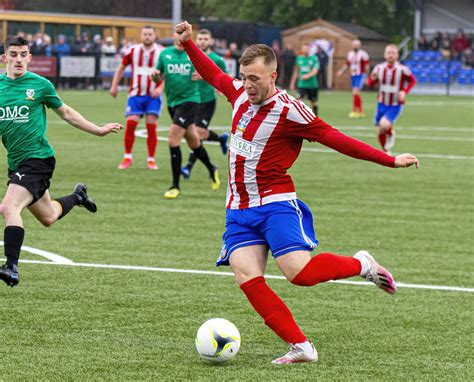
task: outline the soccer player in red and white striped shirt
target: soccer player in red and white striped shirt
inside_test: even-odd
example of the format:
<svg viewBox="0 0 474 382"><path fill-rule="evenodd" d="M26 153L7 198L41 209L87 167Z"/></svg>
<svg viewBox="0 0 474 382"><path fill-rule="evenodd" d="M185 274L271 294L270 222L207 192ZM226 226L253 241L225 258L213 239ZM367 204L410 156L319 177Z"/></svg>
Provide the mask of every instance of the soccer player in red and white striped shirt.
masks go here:
<svg viewBox="0 0 474 382"><path fill-rule="evenodd" d="M127 66L131 64L132 72L130 82L130 86L126 109L126 127L124 139L124 156L118 168L121 169L126 169L133 164L133 159L132 150L135 138L135 130L141 118L146 114L147 142L148 154L147 167L152 170L158 169L155 159L155 155L157 143L157 137L156 133L157 121L161 112L162 104L162 95L164 83L157 85L150 77L157 64L159 56L164 47L155 43L156 37L154 27L150 26L143 26L141 33L141 39L142 43L132 46L128 54L123 57L122 62L117 69L114 76L110 90L110 94L115 98L118 92L118 85L123 76Z"/></svg>
<svg viewBox="0 0 474 382"><path fill-rule="evenodd" d="M395 293L396 287L391 274L382 267L365 251L359 251L353 258L330 253L324 253L311 257L310 252L317 246L310 209L297 198L294 185L287 171L298 157L304 140L316 141L352 157L370 161L389 167L407 167L414 164L418 167L418 159L409 153L393 157L358 140L348 137L315 116L311 109L285 92L277 90L275 84L277 76L275 54L271 48L261 44L253 45L246 49L239 61L241 80L236 80L221 71L191 40L192 26L185 21L175 27L180 41L196 69L204 79L227 97L233 108L231 138L229 152L229 179L226 220L226 231L223 237L224 243L217 265L231 265L237 282L253 307L276 334L290 345L290 351L282 357L275 359L272 363L281 364L317 361L317 352L297 325L288 307L265 282L264 274L270 249L282 273L295 285L312 286L322 282L360 275L373 282L388 293Z"/></svg>
<svg viewBox="0 0 474 382"><path fill-rule="evenodd" d="M384 151L389 154L395 143L395 135L394 124L401 113L405 102L406 96L416 83L416 79L408 67L398 62L399 53L396 45L390 44L385 47L384 57L386 61L375 66L369 78L369 86L373 86L375 82L379 82L378 102L376 112L374 118L374 124L379 127L378 137L380 144Z"/></svg>
<svg viewBox="0 0 474 382"><path fill-rule="evenodd" d="M337 77L340 77L349 67L350 69L353 99L353 106L352 110L349 114L349 118L360 118L365 116L363 112L361 93L364 83L366 74L369 70L369 55L365 50L361 49L361 41L357 39L352 41L352 50L348 52L346 63L337 73Z"/></svg>

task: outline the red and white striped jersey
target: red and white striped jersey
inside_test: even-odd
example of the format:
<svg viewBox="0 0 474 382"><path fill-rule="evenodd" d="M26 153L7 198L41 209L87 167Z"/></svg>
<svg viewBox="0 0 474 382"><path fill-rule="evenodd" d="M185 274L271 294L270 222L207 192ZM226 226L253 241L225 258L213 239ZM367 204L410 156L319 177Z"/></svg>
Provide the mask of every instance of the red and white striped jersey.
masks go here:
<svg viewBox="0 0 474 382"><path fill-rule="evenodd" d="M369 55L365 50L359 49L357 51L353 50L349 51L347 57L346 63L350 68L350 72L352 76L361 74L365 73L367 66L369 63Z"/></svg>
<svg viewBox="0 0 474 382"><path fill-rule="evenodd" d="M376 65L371 73L376 75L379 82L378 102L388 106L404 104L398 100L398 95L401 90L404 90L407 84L414 80L414 78L409 68L396 61L392 66L387 61Z"/></svg>
<svg viewBox="0 0 474 382"><path fill-rule="evenodd" d="M227 89L226 94L233 106L232 125L229 153L229 180L227 192L227 208L236 209L254 207L277 201L282 201L296 199L295 188L291 177L287 172L297 158L302 146L303 139L314 141L323 134L326 123L316 117L308 106L283 91L279 91L273 96L258 105L250 104L248 98L241 81L235 80L233 84L233 89Z"/></svg>
<svg viewBox="0 0 474 382"><path fill-rule="evenodd" d="M335 129L314 114L308 106L283 91L278 91L271 97L259 104L250 104L248 96L241 81L232 78L226 74L189 39L183 45L194 66L204 79L226 96L233 108L230 146L228 156L229 171L228 175L227 208L242 209L259 206L273 202L296 199L295 185L287 171L298 157L304 140L316 141L351 157L375 162L385 166L394 167L395 158L373 147L346 135Z"/></svg>
<svg viewBox="0 0 474 382"><path fill-rule="evenodd" d="M154 43L151 49L146 49L143 44L137 44L132 46L128 54L123 57L122 64L126 66L131 65L132 72L130 82L129 96L138 96L151 95L156 86L155 82L150 79L150 75L157 65L159 56L164 47Z"/></svg>

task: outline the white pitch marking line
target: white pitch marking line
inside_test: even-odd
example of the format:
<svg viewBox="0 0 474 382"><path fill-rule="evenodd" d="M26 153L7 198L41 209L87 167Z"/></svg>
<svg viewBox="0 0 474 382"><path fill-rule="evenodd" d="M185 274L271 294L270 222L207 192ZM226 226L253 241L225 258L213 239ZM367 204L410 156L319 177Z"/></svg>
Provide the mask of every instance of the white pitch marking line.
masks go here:
<svg viewBox="0 0 474 382"><path fill-rule="evenodd" d="M194 274L218 276L234 276L234 274L230 272L224 272L186 269L165 268L141 266L119 265L105 264L83 263L75 263L73 262L65 264L33 260L19 260L23 263L37 264L54 265L64 265L80 267L97 268L128 270L149 271L175 273ZM463 292L474 293L474 288L469 288L448 286L425 285L404 283L399 282L396 286L404 288L421 289L446 291ZM364 286L374 286L374 284L367 282L362 282L343 280L337 280L335 281L330 281L331 283ZM271 279L286 280L285 276L271 275L265 275L265 278Z"/></svg>
<svg viewBox="0 0 474 382"><path fill-rule="evenodd" d="M69 259L53 253L23 245L20 250L27 252L38 255L47 259L57 264L68 265L72 265L73 261ZM4 242L0 240L0 246L3 246Z"/></svg>

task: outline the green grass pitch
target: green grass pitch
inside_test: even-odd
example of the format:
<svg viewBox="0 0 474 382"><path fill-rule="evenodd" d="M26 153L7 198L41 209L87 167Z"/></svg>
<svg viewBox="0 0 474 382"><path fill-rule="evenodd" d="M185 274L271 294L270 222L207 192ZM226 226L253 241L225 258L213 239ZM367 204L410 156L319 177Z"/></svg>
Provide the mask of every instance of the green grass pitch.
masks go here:
<svg viewBox="0 0 474 382"><path fill-rule="evenodd" d="M0 285L0 315L2 323L0 380L275 380L472 380L474 370L472 360L473 296L472 292L402 288L392 297L373 287L330 283L304 289L278 279L267 281L291 308L298 323L320 352L320 362L311 365L273 366L269 361L287 351L287 346L270 331L252 309L231 277L199 274L26 263L20 263L21 283L16 289ZM409 152L420 156L421 169L390 169L329 152L303 151L291 171L299 197L312 208L319 245L317 252L329 251L349 255L365 248L392 271L397 281L411 284L473 288L474 146L474 104L472 98L412 96L397 124L396 153ZM58 162L51 189L54 198L70 192L77 181L86 183L100 210L94 216L79 208L50 229L43 228L27 211L23 214L26 230L25 245L58 254L77 263L101 264L215 271L214 261L219 254L224 223L225 186L213 193L205 169L198 163L189 181L182 181L182 197L171 202L161 197L171 182L169 154L166 141L159 141L157 156L160 171L147 171L145 139L135 140L135 164L126 171L116 170L122 154L123 133L103 138L93 137L62 123L53 113L49 113L48 138L54 147ZM212 366L201 360L194 349L194 336L201 323L215 316L230 320L241 330L242 346L236 358L221 366ZM364 93L365 119L352 120L347 118L351 103L350 93L320 93L320 117L341 130L374 145L377 137L371 122L375 104L375 93ZM64 100L94 122L124 121L125 93L114 100L105 92L67 92L60 93ZM229 126L231 108L221 97L213 126ZM218 146L207 145L208 152L226 178L226 160ZM47 261L41 257L24 251L21 259ZM159 127L169 127L170 119L165 108ZM280 274L270 259L267 274ZM321 145L305 143L304 149L323 149ZM6 175L6 163L4 149L0 159ZM182 144L184 159L188 151ZM6 176L0 191L5 191Z"/></svg>

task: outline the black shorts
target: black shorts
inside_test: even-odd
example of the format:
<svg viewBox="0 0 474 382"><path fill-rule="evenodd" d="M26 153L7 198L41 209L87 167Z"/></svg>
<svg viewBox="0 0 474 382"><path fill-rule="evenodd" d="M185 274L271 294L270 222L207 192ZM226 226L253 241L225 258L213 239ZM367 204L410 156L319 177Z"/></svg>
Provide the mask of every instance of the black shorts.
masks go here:
<svg viewBox="0 0 474 382"><path fill-rule="evenodd" d="M194 122L197 127L199 127L207 129L209 125L216 108L216 100L213 100L208 102L199 104L199 110Z"/></svg>
<svg viewBox="0 0 474 382"><path fill-rule="evenodd" d="M32 194L33 198L32 204L40 199L50 187L50 179L52 178L56 161L54 157L49 157L47 158L35 158L29 159L21 163L16 169L8 171L9 180L6 184L14 184L22 186Z"/></svg>
<svg viewBox="0 0 474 382"><path fill-rule="evenodd" d="M297 90L299 97L299 98L303 98L306 96L311 101L317 101L318 99L318 88L298 88Z"/></svg>
<svg viewBox="0 0 474 382"><path fill-rule="evenodd" d="M193 124L197 114L199 110L199 104L191 102L185 102L185 103L178 105L174 107L168 107L168 110L174 124L178 125L186 129L189 125Z"/></svg>

